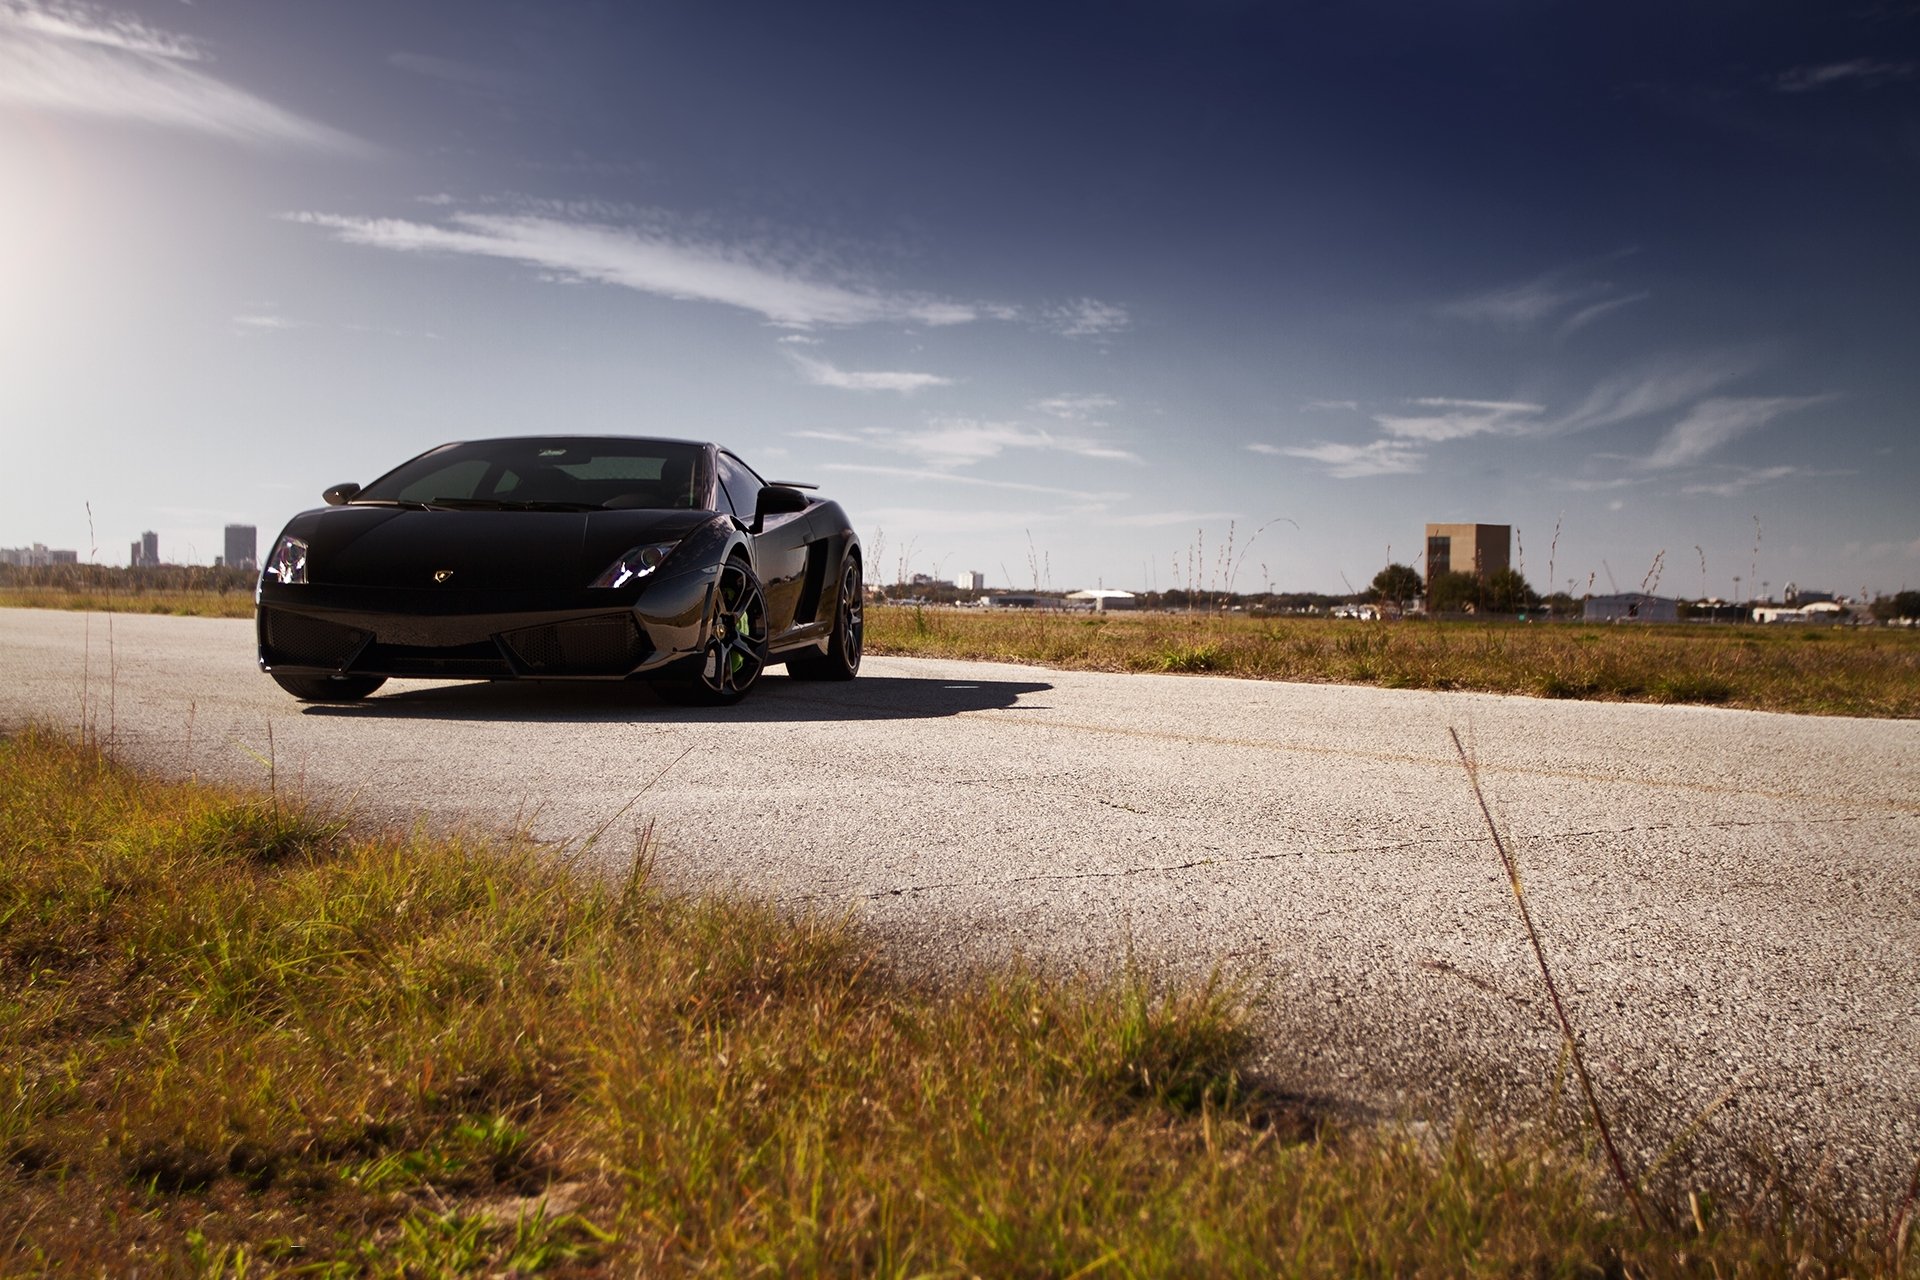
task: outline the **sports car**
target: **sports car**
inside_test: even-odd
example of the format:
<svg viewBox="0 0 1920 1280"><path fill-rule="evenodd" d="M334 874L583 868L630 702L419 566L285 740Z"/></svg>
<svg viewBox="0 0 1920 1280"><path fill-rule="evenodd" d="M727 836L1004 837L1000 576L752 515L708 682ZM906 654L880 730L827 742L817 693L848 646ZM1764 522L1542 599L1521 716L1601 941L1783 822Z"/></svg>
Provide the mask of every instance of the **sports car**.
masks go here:
<svg viewBox="0 0 1920 1280"><path fill-rule="evenodd" d="M841 506L792 483L768 483L730 451L715 444L665 439L567 436L490 439L446 444L415 457L365 486L342 483L324 491L325 506L296 515L279 535L262 570L255 600L260 667L288 692L307 702L347 702L367 697L390 678L653 681L669 697L713 704L737 702L774 663L801 680L848 680L858 672L864 636L861 546Z"/></svg>

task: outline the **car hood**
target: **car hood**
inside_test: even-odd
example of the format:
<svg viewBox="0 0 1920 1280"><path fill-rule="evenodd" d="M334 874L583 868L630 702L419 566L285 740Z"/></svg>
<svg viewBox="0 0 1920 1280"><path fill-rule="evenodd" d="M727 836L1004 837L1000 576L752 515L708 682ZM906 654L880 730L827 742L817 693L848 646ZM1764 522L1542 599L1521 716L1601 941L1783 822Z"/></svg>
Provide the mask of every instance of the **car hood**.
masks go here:
<svg viewBox="0 0 1920 1280"><path fill-rule="evenodd" d="M558 512L414 510L350 505L309 512L289 526L288 533L307 541L309 582L325 585L416 588L440 582L450 589L527 590L580 589L628 549L651 542L676 541L717 517L705 511L624 511Z"/></svg>

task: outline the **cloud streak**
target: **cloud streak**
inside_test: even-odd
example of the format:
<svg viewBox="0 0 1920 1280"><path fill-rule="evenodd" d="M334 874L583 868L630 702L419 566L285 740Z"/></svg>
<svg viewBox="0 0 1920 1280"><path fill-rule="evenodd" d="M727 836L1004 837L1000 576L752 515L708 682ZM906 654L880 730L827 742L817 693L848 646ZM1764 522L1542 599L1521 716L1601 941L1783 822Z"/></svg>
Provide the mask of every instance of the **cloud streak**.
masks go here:
<svg viewBox="0 0 1920 1280"><path fill-rule="evenodd" d="M200 44L134 19L90 7L48 4L33 0L0 0L0 102L57 114L125 121L201 134L250 145L288 145L353 154L369 154L373 149L353 136L305 118L224 81L201 69L207 58Z"/></svg>
<svg viewBox="0 0 1920 1280"><path fill-rule="evenodd" d="M1365 445L1324 442L1303 446L1278 446L1262 443L1248 444L1249 451L1265 455L1299 458L1324 464L1330 476L1339 479L1351 479L1400 474L1414 474L1424 469L1426 454L1398 440L1380 439Z"/></svg>
<svg viewBox="0 0 1920 1280"><path fill-rule="evenodd" d="M889 391L909 395L925 388L951 385L954 379L936 374L902 371L853 371L843 370L824 360L816 359L789 352L790 357L808 381L815 385L853 391Z"/></svg>
<svg viewBox="0 0 1920 1280"><path fill-rule="evenodd" d="M800 328L894 322L939 326L969 323L989 312L980 306L919 293L895 292L819 278L767 243L728 243L673 230L662 221L626 226L532 214L455 213L441 223L296 211L289 220L323 229L345 243L397 252L466 255L510 261L537 268L561 280L609 284L671 299L717 303L756 313L774 324Z"/></svg>
<svg viewBox="0 0 1920 1280"><path fill-rule="evenodd" d="M1728 443L1761 428L1781 416L1834 398L1825 395L1804 397L1713 397L1702 401L1668 431L1641 465L1650 470L1666 470L1694 463Z"/></svg>
<svg viewBox="0 0 1920 1280"><path fill-rule="evenodd" d="M1066 303L1044 308L1040 314L1041 324L1054 332L1066 337L1105 337L1131 328L1131 315L1124 306L1102 302L1092 298L1079 298Z"/></svg>
<svg viewBox="0 0 1920 1280"><path fill-rule="evenodd" d="M1139 456L1097 438L1062 434L1014 423L953 417L933 419L921 429L870 429L858 435L830 432L799 432L801 437L855 443L913 456L937 468L959 468L994 459L1010 451L1059 452L1094 460L1140 462Z"/></svg>
<svg viewBox="0 0 1920 1280"><path fill-rule="evenodd" d="M1125 500L1128 495L1120 492L1091 492L1025 482L996 480L946 471L851 463L829 463L820 468L826 472L866 475L1044 495L1091 503L1107 503Z"/></svg>
<svg viewBox="0 0 1920 1280"><path fill-rule="evenodd" d="M1803 93L1846 84L1872 89L1884 84L1912 78L1920 69L1910 62L1890 62L1867 58L1860 58L1832 63L1795 67L1775 75L1772 84L1777 91L1788 93Z"/></svg>
<svg viewBox="0 0 1920 1280"><path fill-rule="evenodd" d="M1614 310L1652 296L1646 292L1620 296L1612 282L1590 278L1586 273L1592 264L1556 268L1529 279L1461 297L1440 307L1442 316L1514 330L1535 329L1558 319L1562 337L1576 332ZM1608 261L1630 255L1633 250L1609 255Z"/></svg>
<svg viewBox="0 0 1920 1280"><path fill-rule="evenodd" d="M1386 435L1400 439L1440 442L1488 434L1518 434L1536 426L1544 406L1526 402L1464 400L1438 397L1423 397L1411 403L1432 412L1412 414L1375 414L1374 421Z"/></svg>

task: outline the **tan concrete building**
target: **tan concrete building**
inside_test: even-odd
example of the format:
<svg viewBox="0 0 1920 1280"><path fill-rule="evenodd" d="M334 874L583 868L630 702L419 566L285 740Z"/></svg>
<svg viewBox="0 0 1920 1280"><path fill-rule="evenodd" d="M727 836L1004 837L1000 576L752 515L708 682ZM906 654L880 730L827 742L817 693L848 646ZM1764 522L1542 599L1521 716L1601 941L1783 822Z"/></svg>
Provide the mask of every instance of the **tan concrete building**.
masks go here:
<svg viewBox="0 0 1920 1280"><path fill-rule="evenodd" d="M1430 585L1436 575L1448 572L1466 572L1483 579L1492 574L1510 568L1511 526L1480 524L1431 524L1426 524L1426 579Z"/></svg>

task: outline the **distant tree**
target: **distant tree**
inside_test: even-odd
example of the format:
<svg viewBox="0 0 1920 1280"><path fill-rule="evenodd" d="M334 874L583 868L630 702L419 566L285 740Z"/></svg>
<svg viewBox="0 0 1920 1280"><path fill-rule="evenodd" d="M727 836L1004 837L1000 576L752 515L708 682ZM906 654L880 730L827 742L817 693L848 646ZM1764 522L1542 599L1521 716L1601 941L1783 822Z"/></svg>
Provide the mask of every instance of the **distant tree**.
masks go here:
<svg viewBox="0 0 1920 1280"><path fill-rule="evenodd" d="M1920 590L1905 590L1893 595L1877 597L1872 603L1871 612L1876 619L1883 621L1899 618L1920 618Z"/></svg>
<svg viewBox="0 0 1920 1280"><path fill-rule="evenodd" d="M1528 583L1517 570L1506 568L1488 575L1484 583L1481 598L1485 608L1500 612L1516 612L1531 607L1537 598Z"/></svg>
<svg viewBox="0 0 1920 1280"><path fill-rule="evenodd" d="M1554 593L1546 599L1545 603L1550 613L1556 616L1570 616L1582 611L1580 602L1569 593L1563 591Z"/></svg>
<svg viewBox="0 0 1920 1280"><path fill-rule="evenodd" d="M1482 585L1473 574L1459 571L1436 574L1427 585L1427 609L1433 613L1458 612L1477 605Z"/></svg>
<svg viewBox="0 0 1920 1280"><path fill-rule="evenodd" d="M1374 598L1382 602L1403 605L1408 601L1418 598L1422 593L1424 584L1419 573L1410 566L1391 562L1372 579L1371 588Z"/></svg>

